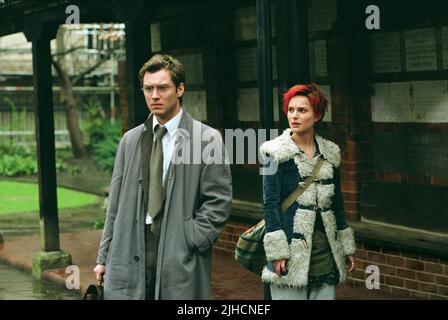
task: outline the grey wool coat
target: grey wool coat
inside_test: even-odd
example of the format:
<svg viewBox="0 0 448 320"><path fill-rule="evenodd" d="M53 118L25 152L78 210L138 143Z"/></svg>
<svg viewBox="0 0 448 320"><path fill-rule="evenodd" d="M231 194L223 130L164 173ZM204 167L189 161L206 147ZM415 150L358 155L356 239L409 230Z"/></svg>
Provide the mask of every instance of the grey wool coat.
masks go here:
<svg viewBox="0 0 448 320"><path fill-rule="evenodd" d="M177 132L173 156L183 160L172 161L167 174L165 203L161 226L156 272L155 299L211 299L211 265L213 244L220 234L229 215L232 196L232 185L230 167L225 161L225 149L219 132L195 120L184 109ZM145 299L145 237L144 232L148 194L149 164L150 152L153 140L152 125L152 114L145 123L125 133L118 146L110 189L109 202L102 238L99 248L97 263L106 263L104 290L105 299Z"/></svg>

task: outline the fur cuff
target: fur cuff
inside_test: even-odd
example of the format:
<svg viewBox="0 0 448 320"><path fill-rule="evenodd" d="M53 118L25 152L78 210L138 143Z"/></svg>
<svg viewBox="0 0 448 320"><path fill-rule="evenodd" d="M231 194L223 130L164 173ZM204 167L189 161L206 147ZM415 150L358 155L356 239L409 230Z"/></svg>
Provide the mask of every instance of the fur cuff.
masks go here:
<svg viewBox="0 0 448 320"><path fill-rule="evenodd" d="M347 228L342 230L338 230L339 236L341 240L344 255L354 255L356 250L356 245L354 237L354 233L352 229L349 227Z"/></svg>
<svg viewBox="0 0 448 320"><path fill-rule="evenodd" d="M264 246L267 260L270 261L288 259L291 257L290 251L285 232L282 230L277 230L277 231L266 233L264 237Z"/></svg>

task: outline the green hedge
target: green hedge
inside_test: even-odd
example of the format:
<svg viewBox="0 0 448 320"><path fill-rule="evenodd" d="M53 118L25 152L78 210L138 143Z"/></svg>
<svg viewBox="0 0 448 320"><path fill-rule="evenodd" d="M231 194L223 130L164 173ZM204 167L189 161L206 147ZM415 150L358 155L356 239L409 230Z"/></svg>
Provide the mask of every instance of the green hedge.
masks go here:
<svg viewBox="0 0 448 320"><path fill-rule="evenodd" d="M93 156L94 161L100 166L100 168L106 171L111 172L113 171L114 162L116 150L121 137L121 129L119 123L112 123L108 120L104 120L97 122L95 126L90 126L88 130L89 138L89 143Z"/></svg>
<svg viewBox="0 0 448 320"><path fill-rule="evenodd" d="M91 101L86 105L89 118L85 129L89 138L89 147L93 155L93 159L100 167L102 169L109 172L113 171L114 162L116 150L121 137L121 128L119 118L113 123L108 119L107 119L101 106L97 101Z"/></svg>
<svg viewBox="0 0 448 320"><path fill-rule="evenodd" d="M36 149L37 148L23 145L15 145L11 146L0 146L0 176L6 176L10 177L20 175L33 175L37 174L37 162ZM56 166L57 172L65 169L65 161L69 156L69 152L63 151L56 153Z"/></svg>

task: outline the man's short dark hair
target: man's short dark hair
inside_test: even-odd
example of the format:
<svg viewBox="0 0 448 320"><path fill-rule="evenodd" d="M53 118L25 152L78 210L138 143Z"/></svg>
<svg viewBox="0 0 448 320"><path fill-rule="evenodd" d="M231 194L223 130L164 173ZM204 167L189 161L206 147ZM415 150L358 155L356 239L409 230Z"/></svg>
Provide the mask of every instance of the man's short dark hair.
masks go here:
<svg viewBox="0 0 448 320"><path fill-rule="evenodd" d="M139 72L139 78L141 86L143 86L143 78L146 72L150 73L154 73L159 71L164 70L168 71L173 82L177 89L181 83L185 83L185 73L184 68L181 62L175 58L169 55L163 54L156 54L149 60L143 65Z"/></svg>

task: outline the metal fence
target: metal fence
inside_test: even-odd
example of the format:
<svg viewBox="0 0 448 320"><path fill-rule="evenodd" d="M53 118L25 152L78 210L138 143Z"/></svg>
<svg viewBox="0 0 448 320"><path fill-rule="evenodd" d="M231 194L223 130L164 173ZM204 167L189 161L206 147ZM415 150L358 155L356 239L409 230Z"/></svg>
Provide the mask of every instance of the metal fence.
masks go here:
<svg viewBox="0 0 448 320"><path fill-rule="evenodd" d="M34 94L32 87L0 87L0 145L25 144L29 144L33 145L36 143L35 130ZM100 104L108 113L111 99L118 102L117 95L117 88L107 88L75 87L74 92L78 105L78 120L82 131L88 120L87 106L92 103ZM57 147L61 147L70 145L69 135L66 124L65 106L60 103L59 88L54 88L53 92L55 135L55 139Z"/></svg>

